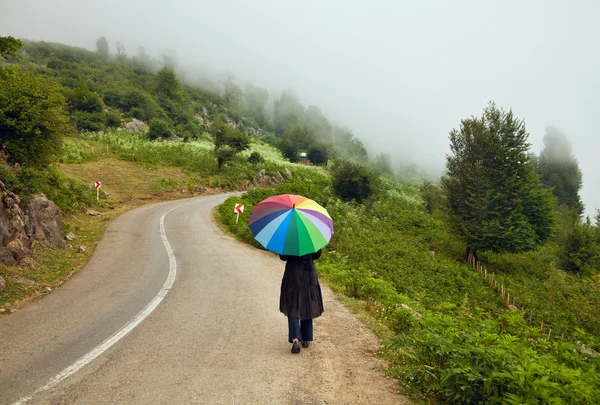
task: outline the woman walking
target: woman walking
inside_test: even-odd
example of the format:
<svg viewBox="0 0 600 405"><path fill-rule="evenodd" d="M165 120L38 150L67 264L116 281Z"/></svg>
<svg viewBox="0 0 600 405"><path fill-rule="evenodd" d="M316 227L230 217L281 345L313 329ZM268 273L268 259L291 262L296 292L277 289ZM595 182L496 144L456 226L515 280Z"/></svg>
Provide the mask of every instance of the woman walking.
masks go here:
<svg viewBox="0 0 600 405"><path fill-rule="evenodd" d="M313 261L319 259L322 253L320 249L315 253L299 256L280 255L281 260L286 261L285 272L282 280L280 300L280 311L288 317L289 334L288 339L292 346L291 353L300 353L300 346L307 348L313 339L313 319L321 315L324 311L321 291Z"/></svg>

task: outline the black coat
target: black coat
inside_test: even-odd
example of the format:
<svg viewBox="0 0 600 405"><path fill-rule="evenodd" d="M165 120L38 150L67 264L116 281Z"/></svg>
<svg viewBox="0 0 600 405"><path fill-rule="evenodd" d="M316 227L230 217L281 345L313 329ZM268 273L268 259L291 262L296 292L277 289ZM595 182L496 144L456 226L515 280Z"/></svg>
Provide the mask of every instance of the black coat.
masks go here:
<svg viewBox="0 0 600 405"><path fill-rule="evenodd" d="M293 256L280 255L281 260L286 261L285 272L282 280L280 300L280 311L287 316L295 317L301 320L313 319L321 315L324 311L322 296L321 291L313 261L317 259L321 256L321 249L318 252L299 257Z"/></svg>

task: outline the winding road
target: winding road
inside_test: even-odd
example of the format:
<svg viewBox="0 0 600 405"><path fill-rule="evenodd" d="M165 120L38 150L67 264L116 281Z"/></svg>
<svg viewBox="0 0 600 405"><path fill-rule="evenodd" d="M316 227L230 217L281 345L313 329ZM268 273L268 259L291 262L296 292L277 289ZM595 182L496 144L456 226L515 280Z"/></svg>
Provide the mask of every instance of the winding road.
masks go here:
<svg viewBox="0 0 600 405"><path fill-rule="evenodd" d="M372 354L378 347L376 338L323 286L326 313L315 321L315 343L297 355L290 354L285 317L278 311L279 290L284 264L274 255L242 244L223 233L213 221L212 210L229 196L219 195L163 203L142 207L123 214L111 223L88 265L53 293L13 314L0 317L0 404L365 404L401 404L410 402L397 393L395 381L383 375L383 362Z"/></svg>

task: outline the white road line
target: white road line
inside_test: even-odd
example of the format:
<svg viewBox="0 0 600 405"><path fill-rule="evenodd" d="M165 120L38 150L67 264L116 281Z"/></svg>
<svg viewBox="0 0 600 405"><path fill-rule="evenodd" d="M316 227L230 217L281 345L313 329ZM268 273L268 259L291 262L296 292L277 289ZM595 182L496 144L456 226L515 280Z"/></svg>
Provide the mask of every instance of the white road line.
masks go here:
<svg viewBox="0 0 600 405"><path fill-rule="evenodd" d="M32 399L35 395L51 388L63 380L72 375L95 359L103 353L129 333L149 316L158 306L170 290L174 282L177 272L175 256L166 236L164 225L164 220L167 214L174 210L184 206L200 202L194 201L171 208L160 217L160 234L169 258L169 274L162 288L148 305L124 326L103 342L51 379L44 385L33 392L30 396L23 397L12 405L21 405L25 404ZM205 201L216 198L216 196L206 198L199 201Z"/></svg>

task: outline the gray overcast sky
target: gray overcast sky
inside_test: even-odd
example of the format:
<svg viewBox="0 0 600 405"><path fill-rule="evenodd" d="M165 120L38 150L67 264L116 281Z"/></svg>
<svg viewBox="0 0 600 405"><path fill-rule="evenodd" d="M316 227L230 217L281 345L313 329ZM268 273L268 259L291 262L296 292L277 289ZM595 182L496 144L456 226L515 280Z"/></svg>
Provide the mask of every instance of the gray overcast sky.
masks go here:
<svg viewBox="0 0 600 405"><path fill-rule="evenodd" d="M584 175L583 199L589 215L600 206L600 191L594 186L600 174L599 152L600 102L600 1L511 0L495 1L467 0L397 1L307 0L300 2L277 0L165 1L129 0L0 0L0 34L39 40L55 41L94 49L96 39L103 34L108 38L114 51L114 41L126 43L129 54L135 54L138 44L155 54L167 48L175 49L181 66L207 65L218 71L229 70L235 73L240 81L248 80L272 90L292 87L306 104L317 104L331 120L350 126L373 152L388 151L398 160L415 161L441 171L448 148L448 132L460 125L460 119L479 114L490 99L525 119L534 151L539 153L546 124L555 126L567 134Z"/></svg>

